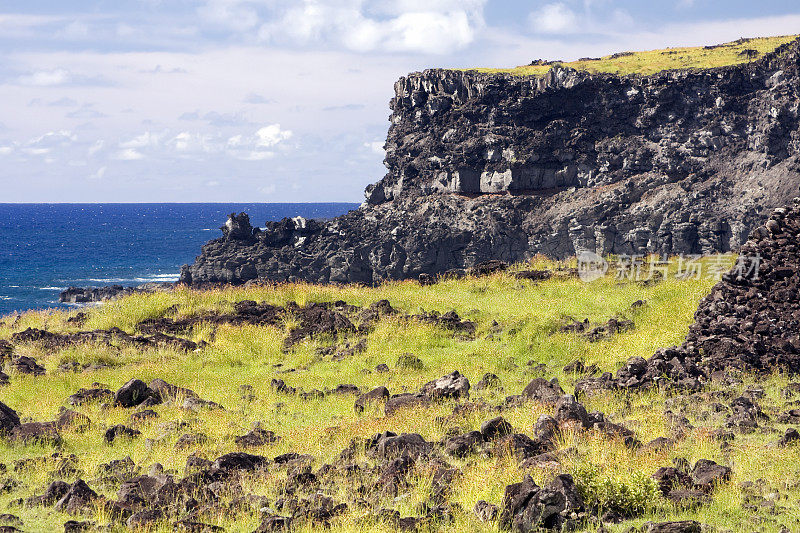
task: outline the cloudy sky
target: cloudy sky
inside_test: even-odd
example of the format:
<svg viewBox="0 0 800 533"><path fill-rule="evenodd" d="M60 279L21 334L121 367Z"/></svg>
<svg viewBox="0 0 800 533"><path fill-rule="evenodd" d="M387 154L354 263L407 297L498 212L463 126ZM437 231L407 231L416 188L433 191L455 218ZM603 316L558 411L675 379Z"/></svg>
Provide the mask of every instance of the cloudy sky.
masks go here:
<svg viewBox="0 0 800 533"><path fill-rule="evenodd" d="M102 0L91 1L35 0L28 2L0 0L0 202L213 202L361 201L363 188L383 175L382 152L393 82L405 73L430 67L516 66L538 58L566 60L632 49L711 44L746 37L800 33L800 7L796 0L559 0Z"/></svg>

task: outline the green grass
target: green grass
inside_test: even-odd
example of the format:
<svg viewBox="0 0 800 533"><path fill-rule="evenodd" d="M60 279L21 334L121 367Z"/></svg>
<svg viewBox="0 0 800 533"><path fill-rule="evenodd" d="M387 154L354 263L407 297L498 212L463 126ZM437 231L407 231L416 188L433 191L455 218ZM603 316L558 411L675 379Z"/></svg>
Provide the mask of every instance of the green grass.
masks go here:
<svg viewBox="0 0 800 533"><path fill-rule="evenodd" d="M27 420L53 420L69 395L98 381L114 390L131 378L160 379L195 390L202 398L223 404L226 410L187 412L173 405L155 406L160 418L137 426L143 437L109 446L102 441L105 428L125 422L134 410L95 404L78 409L92 419L93 427L84 434L65 430L63 447L0 443L0 461L9 468L0 478L15 477L22 485L0 496L0 507L23 518L25 531L56 531L70 518L50 509L13 506L14 500L42 492L57 465L51 454L76 455L83 480L112 499L116 488L95 483L98 465L129 456L144 473L156 462L181 477L187 456L194 451L211 459L237 449L233 439L258 423L282 436L280 442L250 451L271 457L289 451L314 455L316 468L333 460L355 438L366 438L383 431L418 432L428 440L440 440L450 428L477 429L494 412L477 410L454 416L452 403L402 411L386 418L379 409L358 415L353 410L354 396L332 396L309 401L270 390L271 378L305 390L331 388L347 382L366 390L384 384L394 393L417 390L424 383L457 369L475 385L487 371L497 374L503 383L500 390L473 391L472 398L497 405L508 395L518 394L534 376L557 377L569 393L576 378L561 369L576 358L612 373L631 356L649 357L657 348L682 343L697 304L716 281L706 277L682 281L672 276L651 286L610 275L591 283L561 276L539 283L518 280L507 274L447 281L423 288L414 282L391 282L376 288L298 284L134 295L87 311L89 319L81 329L119 327L133 334L137 322L169 312L171 316L194 316L215 311L230 311L234 303L246 299L281 304L342 300L362 307L384 298L403 313L453 310L478 324L475 339L464 339L432 326L392 317L382 319L366 337L367 349L338 361L317 354L318 346L357 341L359 337L305 340L288 353L281 348L291 317L278 326L197 326L187 337L210 342L206 349L186 354L167 349L147 351L87 345L52 352L31 345L17 348L19 353L33 356L48 369L46 376L34 377L11 374L11 384L0 389L0 399ZM691 518L733 531L778 531L783 524L793 531L800 527L800 486L800 447L769 448L780 434L758 433L739 437L725 454L707 435L720 421L703 411L704 401L651 392L606 394L585 400L587 406L634 430L641 441L671 434L663 413L668 401L673 412L683 410L695 428L671 450L655 453L628 450L619 440L592 434L565 436L560 447L575 450L562 461L561 470L575 473L597 501L623 500L645 512L645 516L609 527L620 532L648 520ZM534 469L526 473L509 457L478 456L450 462L464 472L454 482L452 500L466 509L441 531L496 531L496 526L477 523L470 511L480 498L500 505L505 486L529 473L541 484L558 473L557 469ZM734 480L718 489L711 504L690 512L677 510L651 490L650 475L676 457L715 459L734 468ZM598 342L557 331L567 316L600 324L615 315L633 319L635 329ZM0 340L27 327L46 327L52 331L77 331L66 319L73 313L53 311L0 319ZM781 492L780 512L772 516L742 508L743 495L739 482L763 480ZM412 475L416 485L398 500L386 499L383 505L414 517L433 475L421 464ZM549 409L536 403L504 410L503 415L519 432L530 434L537 418ZM356 508L331 524L331 531L383 530L389 526L364 522L365 510ZM176 440L184 431L172 431L166 426L180 421L210 437L199 449L174 450ZM285 472L275 472L245 481L244 490L274 499ZM252 532L260 522L257 514L203 518L232 532ZM775 415L785 400L778 394L789 378L777 375L758 380L769 396L761 403ZM82 363L104 362L110 367L83 373L59 373L58 365L72 360ZM422 370L396 369L396 358L410 352L425 363ZM42 464L21 474L14 472L15 460L41 457ZM377 364L388 363L391 372L383 374L373 371ZM748 377L731 395L757 382ZM642 309L629 309L637 299L648 302ZM253 399L242 394L243 386L252 386ZM566 266L537 261L532 267ZM341 486L339 494L344 500L350 487ZM99 524L109 521L97 511Z"/></svg>
<svg viewBox="0 0 800 533"><path fill-rule="evenodd" d="M697 47L685 47L617 54L602 57L559 63L563 66L593 73L607 73L621 75L650 75L666 70L707 69L745 63L755 60L783 45L798 38L798 35L745 39L723 44L713 48ZM543 76L555 63L528 65L509 68L479 68L474 70L487 73L507 73L518 76ZM745 50L754 50L758 54L746 55Z"/></svg>

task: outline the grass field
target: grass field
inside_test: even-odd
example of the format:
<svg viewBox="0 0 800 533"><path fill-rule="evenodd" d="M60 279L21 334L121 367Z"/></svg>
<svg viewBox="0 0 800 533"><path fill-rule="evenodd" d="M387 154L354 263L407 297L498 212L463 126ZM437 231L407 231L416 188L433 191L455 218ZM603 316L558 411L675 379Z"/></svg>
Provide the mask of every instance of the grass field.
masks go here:
<svg viewBox="0 0 800 533"><path fill-rule="evenodd" d="M624 52L600 58L590 58L560 63L561 65L582 71L623 75L635 74L648 75L667 70L694 69L705 69L740 64L755 60L783 45L798 38L797 35L775 37L744 39L712 47L692 47L632 52ZM554 65L552 61L544 64L527 65L510 68L479 68L474 70L489 73L507 73L520 76L542 76Z"/></svg>
<svg viewBox="0 0 800 533"><path fill-rule="evenodd" d="M500 405L506 396L518 394L533 377L558 378L565 391L571 392L577 377L562 368L576 359L614 373L631 356L649 357L657 348L682 343L698 302L716 282L712 278L678 279L671 275L658 284L616 279L613 273L591 283L559 276L544 282L521 281L506 273L486 277L444 281L425 288L414 282L393 282L376 288L319 286L299 284L197 291L188 290L132 296L88 310L88 321L80 327L66 320L76 312L33 312L0 320L0 340L31 326L63 333L116 326L130 333L144 318L199 315L230 310L236 301L251 300L280 304L342 300L363 307L384 298L403 313L452 310L477 324L475 338L462 338L435 326L393 317L382 318L369 333L345 338L318 338L304 341L287 353L281 343L294 318L287 315L281 326L196 326L189 339L209 342L206 348L188 354L168 349L146 350L90 344L47 352L34 344L15 346L16 354L32 356L48 371L43 377L10 373L11 383L0 389L0 400L16 410L24 420L53 421L69 395L97 381L115 390L131 378L160 379L195 390L202 398L222 404L226 409L192 412L167 403L152 407L160 417L137 425L142 437L105 444L104 429L118 423L128 424L132 409L97 403L78 408L92 420L92 428L85 432L62 430L63 445L0 443L0 461L7 466L0 474L0 509L21 517L24 531L58 531L72 517L47 507L26 508L17 501L42 492L52 479L85 479L93 489L113 500L118 487L100 479L97 468L111 460L129 457L144 474L156 462L179 478L191 452L212 459L238 449L233 439L258 423L282 437L278 443L246 451L272 457L290 451L315 456L314 469L333 461L354 438L366 438L383 431L420 433L427 441L441 440L452 427L470 431L496 414L477 408L455 413L451 401L385 416L379 408L356 415L353 395L328 395L318 400L280 393L269 387L274 377L305 391L352 383L364 391L385 384L393 394L415 390L428 381L458 369L474 386L487 371L500 377L501 388L471 392L471 400ZM497 525L480 523L471 512L478 499L501 505L504 487L530 473L537 482L545 482L561 471L573 473L582 489L603 506L622 505L637 509L640 516L605 527L621 532L650 520L693 518L724 531L800 530L800 447L771 447L786 426L774 425L775 431L740 435L726 448L709 436L722 421L701 398L652 391L640 393L608 393L586 400L588 410L598 410L634 431L641 442L672 434L664 410L682 413L695 426L669 450L647 453L626 448L621 441L596 434L563 434L558 446L566 452L559 465L523 471L512 458L483 455L449 460L461 473L453 482L451 501L462 506L453 522L429 527L443 531L497 531ZM733 480L715 490L712 502L689 511L678 509L658 494L650 475L679 456L693 462L703 457L733 467ZM558 329L567 316L600 324L615 315L633 319L635 328L597 342ZM383 507L399 510L402 516L417 516L433 474L422 465L414 470L408 492L382 502ZM747 377L727 391L730 396L755 385L764 389L763 409L773 415L786 402L781 393L789 378L776 375L761 378ZM204 515L203 520L234 532L252 532L260 522L259 512ZM518 432L530 434L537 417L549 408L529 402L501 413ZM287 474L278 471L244 480L242 491L275 499ZM331 522L330 531L387 530L388 526L364 521L367 511L352 505L348 512ZM366 339L366 349L339 359L319 353L318 348ZM208 442L176 451L176 439L187 431L206 434ZM67 361L106 365L96 370L75 373L58 370ZM78 472L59 473L56 452L74 457ZM410 353L422 360L423 369L397 368L397 357ZM747 481L756 482L763 505L752 505ZM330 496L349 502L353 497L346 485ZM104 524L110 520L99 507L88 519ZM390 366L388 374L374 371L381 362ZM313 531L316 526L299 524L299 531ZM632 311L630 307L637 299L647 303ZM600 527L597 522L584 524L589 532ZM534 268L558 266L539 261ZM189 430L175 430L183 422ZM721 259L708 258L707 266Z"/></svg>

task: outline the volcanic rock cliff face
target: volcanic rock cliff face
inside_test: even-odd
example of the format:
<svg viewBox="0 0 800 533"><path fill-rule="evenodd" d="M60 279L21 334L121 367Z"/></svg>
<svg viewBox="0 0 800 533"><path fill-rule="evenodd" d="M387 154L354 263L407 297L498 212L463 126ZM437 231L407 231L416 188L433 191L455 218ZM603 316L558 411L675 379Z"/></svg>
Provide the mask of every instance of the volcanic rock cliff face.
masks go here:
<svg viewBox="0 0 800 533"><path fill-rule="evenodd" d="M737 249L773 208L788 204L800 189L800 128L798 124L800 39L752 63L702 71L673 71L645 77L590 74L556 67L542 78L430 69L398 80L386 147L387 176L367 189L367 201L358 209L330 221L284 220L254 231L246 217L233 217L223 229L224 237L207 243L195 263L182 270L183 283L225 282L240 283L256 278L321 282L377 282L465 268L488 259L519 261L539 253L561 259L585 250L603 254L699 254Z"/></svg>

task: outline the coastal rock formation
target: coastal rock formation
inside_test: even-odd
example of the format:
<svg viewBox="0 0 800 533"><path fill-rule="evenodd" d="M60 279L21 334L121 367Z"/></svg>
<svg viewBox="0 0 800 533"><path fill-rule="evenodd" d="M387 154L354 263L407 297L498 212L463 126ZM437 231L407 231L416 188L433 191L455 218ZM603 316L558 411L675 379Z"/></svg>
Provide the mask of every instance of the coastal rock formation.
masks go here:
<svg viewBox="0 0 800 533"><path fill-rule="evenodd" d="M797 196L800 173L800 131L798 127L800 39L750 63L706 70L668 71L650 76L594 74L554 66L543 78L431 69L402 78L396 83L386 147L387 176L366 189L366 202L358 209L328 222L297 218L267 223L264 229L253 228L247 215L232 215L220 238L207 243L193 265L182 268L182 283L242 283L255 279L374 283L467 268L486 260L520 261L539 253L561 259L585 250L602 254L698 254L738 249L772 209Z"/></svg>
<svg viewBox="0 0 800 533"><path fill-rule="evenodd" d="M662 383L672 383L684 388L698 389L703 381L727 379L727 371L772 372L783 369L790 374L800 373L800 235L800 198L795 198L790 208L776 208L766 223L753 231L736 264L700 303L695 314L695 323L690 327L684 343L680 346L660 350L648 360L638 357L632 358L613 378L610 372L599 378L587 378L576 385L577 393L589 393L593 390L607 388L640 388Z"/></svg>
<svg viewBox="0 0 800 533"><path fill-rule="evenodd" d="M59 299L61 303L84 304L101 302L130 295L136 293L142 293L153 292L161 290L168 290L174 288L174 283L168 282L149 282L133 287L127 287L120 285L113 285L101 287L82 288L76 287L70 287L60 293Z"/></svg>

